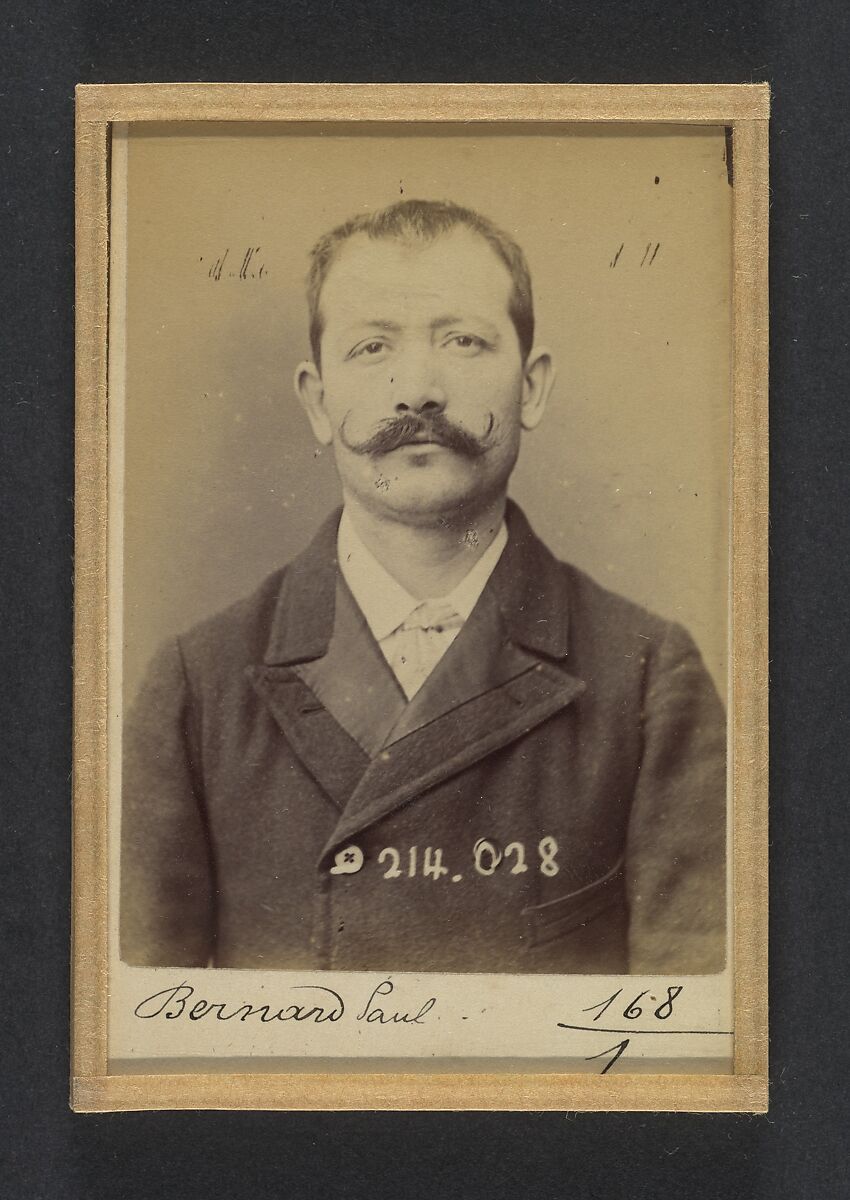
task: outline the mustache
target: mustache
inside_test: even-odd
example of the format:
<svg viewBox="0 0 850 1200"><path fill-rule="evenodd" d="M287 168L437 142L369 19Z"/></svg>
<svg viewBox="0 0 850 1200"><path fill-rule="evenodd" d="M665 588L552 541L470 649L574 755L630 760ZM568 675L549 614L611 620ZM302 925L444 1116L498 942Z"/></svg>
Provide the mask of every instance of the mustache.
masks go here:
<svg viewBox="0 0 850 1200"><path fill-rule="evenodd" d="M342 444L353 453L366 456L382 455L409 444L425 441L438 444L468 458L473 459L483 456L490 448L495 421L494 414L490 414L486 431L479 437L451 421L442 413L426 416L410 413L397 417L384 419L373 434L362 442L350 441L345 432L346 417L340 426L339 435Z"/></svg>

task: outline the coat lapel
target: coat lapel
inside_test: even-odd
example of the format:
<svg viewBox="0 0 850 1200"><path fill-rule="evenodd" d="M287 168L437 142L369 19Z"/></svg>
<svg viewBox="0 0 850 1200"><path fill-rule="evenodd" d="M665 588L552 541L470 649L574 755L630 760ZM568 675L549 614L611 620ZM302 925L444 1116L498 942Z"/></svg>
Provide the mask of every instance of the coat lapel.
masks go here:
<svg viewBox="0 0 850 1200"><path fill-rule="evenodd" d="M399 742L445 715L531 669L539 659L509 642L494 593L486 588L473 612L456 638L419 691L401 711L386 740L387 745Z"/></svg>
<svg viewBox="0 0 850 1200"><path fill-rule="evenodd" d="M508 505L509 543L469 621L420 692L400 716L380 754L370 763L356 787L324 852L330 852L334 847L432 787L511 742L569 704L584 691L585 683L568 672L568 600L564 575L559 564L534 535L518 507Z"/></svg>
<svg viewBox="0 0 850 1200"><path fill-rule="evenodd" d="M538 662L524 674L446 714L388 747L368 765L322 854L326 853L433 787L510 743L565 707L585 689L583 682L546 663Z"/></svg>
<svg viewBox="0 0 850 1200"><path fill-rule="evenodd" d="M284 574L273 618L263 663L248 669L255 690L264 700L292 748L338 808L343 810L369 763L369 754L330 712L300 675L298 667L322 659L328 651L334 628L337 578L336 537L340 513L339 509L329 517L309 547L292 562Z"/></svg>
<svg viewBox="0 0 850 1200"><path fill-rule="evenodd" d="M406 699L348 588L340 577L337 582L334 629L326 654L319 659L295 665L293 669L332 716L371 758L382 748L390 731L408 707Z"/></svg>
<svg viewBox="0 0 850 1200"><path fill-rule="evenodd" d="M296 668L277 665L264 665L249 668L249 675L256 691L263 699L292 748L338 809L344 808L368 766L369 756L357 742L335 719L298 675Z"/></svg>

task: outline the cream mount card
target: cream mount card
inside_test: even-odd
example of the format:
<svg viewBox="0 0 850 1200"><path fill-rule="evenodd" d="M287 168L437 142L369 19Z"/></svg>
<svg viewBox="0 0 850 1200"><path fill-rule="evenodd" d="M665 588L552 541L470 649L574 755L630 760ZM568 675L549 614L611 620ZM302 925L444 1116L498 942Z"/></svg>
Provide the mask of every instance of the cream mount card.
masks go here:
<svg viewBox="0 0 850 1200"><path fill-rule="evenodd" d="M77 89L77 531L74 825L74 1107L83 1110L146 1108L547 1108L761 1110L766 1106L766 903L767 88L760 85L624 87L562 85L92 85Z"/></svg>

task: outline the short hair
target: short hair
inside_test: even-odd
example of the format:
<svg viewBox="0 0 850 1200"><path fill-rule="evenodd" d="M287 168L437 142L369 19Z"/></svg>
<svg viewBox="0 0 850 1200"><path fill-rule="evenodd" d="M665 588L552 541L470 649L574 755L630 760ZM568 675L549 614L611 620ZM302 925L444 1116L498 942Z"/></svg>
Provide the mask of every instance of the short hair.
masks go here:
<svg viewBox="0 0 850 1200"><path fill-rule="evenodd" d="M482 236L495 251L510 273L512 286L509 302L509 314L517 332L522 360L526 360L533 343L534 331L533 297L530 274L524 254L516 242L482 214L448 201L410 199L397 202L379 211L355 216L321 237L311 251L311 264L307 280L310 346L315 363L320 366L323 323L320 307L321 292L341 246L355 234L364 233L374 240L386 239L431 241L457 227L465 227Z"/></svg>

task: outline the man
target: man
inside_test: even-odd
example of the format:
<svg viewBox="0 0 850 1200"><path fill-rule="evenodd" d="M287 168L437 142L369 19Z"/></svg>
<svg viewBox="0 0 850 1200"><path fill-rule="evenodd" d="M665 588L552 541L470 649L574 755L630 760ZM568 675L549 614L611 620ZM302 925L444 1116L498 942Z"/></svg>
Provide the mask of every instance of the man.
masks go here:
<svg viewBox="0 0 850 1200"><path fill-rule="evenodd" d="M319 240L309 278L312 361L299 365L294 384L318 442L332 447L345 501L303 553L250 596L162 649L127 722L124 761L121 945L126 961L151 965L524 972L705 972L723 969L725 920L725 719L716 694L688 634L605 590L549 553L505 494L523 434L540 422L553 384L552 356L535 343L531 285L521 250L484 217L451 204L411 200L351 221Z"/></svg>

